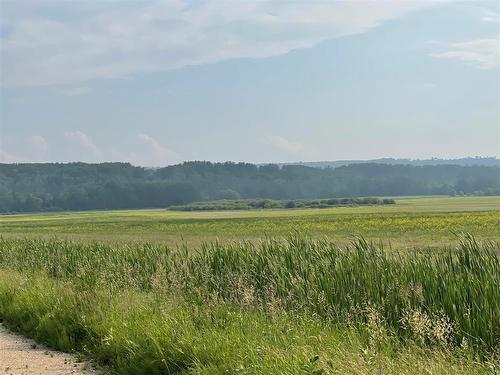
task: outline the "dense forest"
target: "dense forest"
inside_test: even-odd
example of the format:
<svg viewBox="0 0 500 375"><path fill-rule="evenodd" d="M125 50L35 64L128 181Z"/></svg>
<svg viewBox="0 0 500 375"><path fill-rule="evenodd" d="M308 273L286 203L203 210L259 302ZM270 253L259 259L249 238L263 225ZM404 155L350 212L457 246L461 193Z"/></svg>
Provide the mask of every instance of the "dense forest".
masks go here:
<svg viewBox="0 0 500 375"><path fill-rule="evenodd" d="M417 166L440 165L480 166L493 166L500 167L500 159L493 157L465 157L467 158L449 159L440 159L436 158L428 159L405 159L385 158L369 160L348 160L326 161L307 162L285 163L279 165L301 165L320 168L326 168L330 167L335 168L352 164L362 164L371 163L395 165L408 165Z"/></svg>
<svg viewBox="0 0 500 375"><path fill-rule="evenodd" d="M0 164L0 212L10 212L168 207L198 201L225 199L231 200L256 198L273 199L310 199L379 196L472 194L477 195L500 195L500 168L491 166L474 166L440 165L430 166L388 165L372 163L347 165L336 168L315 168L297 165L256 165L245 163L233 163L187 162L182 164L155 169L133 166L127 163L113 163L91 164L81 163L55 164Z"/></svg>

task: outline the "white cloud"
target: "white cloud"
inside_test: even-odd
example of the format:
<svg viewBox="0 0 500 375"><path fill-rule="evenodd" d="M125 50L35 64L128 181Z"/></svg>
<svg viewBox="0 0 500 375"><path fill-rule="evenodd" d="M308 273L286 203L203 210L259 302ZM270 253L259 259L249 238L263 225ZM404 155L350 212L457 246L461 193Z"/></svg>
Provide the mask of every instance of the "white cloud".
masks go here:
<svg viewBox="0 0 500 375"><path fill-rule="evenodd" d="M294 154L302 153L306 151L306 147L302 144L297 142L293 142L281 136L274 135L270 135L266 137L267 143L279 150L287 153Z"/></svg>
<svg viewBox="0 0 500 375"><path fill-rule="evenodd" d="M48 151L48 144L46 140L43 136L39 135L30 135L26 140L28 145L33 152L38 153L44 153Z"/></svg>
<svg viewBox="0 0 500 375"><path fill-rule="evenodd" d="M43 136L39 135L31 135L25 139L26 145L28 146L25 152L29 156L29 160L36 162L44 162L47 160L47 156L49 149L49 144Z"/></svg>
<svg viewBox="0 0 500 375"><path fill-rule="evenodd" d="M108 141L105 148L99 148L90 136L80 130L67 132L50 139L50 144L54 146L49 148L49 143L42 135L32 135L26 138L13 138L0 145L0 163L29 162L46 162L61 161L68 162L79 161L92 163L97 162L116 161L129 162L135 165L152 166L163 166L182 162L178 153L162 145L159 141L147 134L140 134L133 138L132 142L118 138ZM21 143L26 147L17 147Z"/></svg>
<svg viewBox="0 0 500 375"><path fill-rule="evenodd" d="M8 152L4 150L0 149L0 163L12 163L21 162L23 161L19 158Z"/></svg>
<svg viewBox="0 0 500 375"><path fill-rule="evenodd" d="M64 135L66 139L72 143L81 147L89 151L97 151L97 148L92 139L92 138L83 132L78 130L79 131L71 132L65 132Z"/></svg>
<svg viewBox="0 0 500 375"><path fill-rule="evenodd" d="M478 68L485 69L499 68L500 54L500 36L497 38L489 38L472 40L464 42L450 44L448 51L429 54L433 57L460 60L469 63Z"/></svg>
<svg viewBox="0 0 500 375"><path fill-rule="evenodd" d="M31 135L25 138L13 139L10 137L0 145L0 163L12 163L35 162L46 162L49 149L49 145L46 139L40 135Z"/></svg>
<svg viewBox="0 0 500 375"><path fill-rule="evenodd" d="M481 20L485 22L494 22L499 23L500 21L500 14L481 7L480 9L482 14Z"/></svg>
<svg viewBox="0 0 500 375"><path fill-rule="evenodd" d="M126 159L131 163L136 165L153 166L164 166L180 162L180 156L175 151L163 146L154 138L146 134L139 134L137 137L137 142L134 150Z"/></svg>
<svg viewBox="0 0 500 375"><path fill-rule="evenodd" d="M172 69L190 65L211 63L232 58L261 58L284 54L293 49L313 46L326 39L365 32L387 20L399 17L408 12L434 4L434 1L340 2L213 1L195 2L176 0L142 2L59 2L56 12L50 3L32 1L8 2L3 5L1 24L4 30L8 30L1 39L2 57L1 81L3 86L23 86L72 83L95 79L124 77L139 73Z"/></svg>
<svg viewBox="0 0 500 375"><path fill-rule="evenodd" d="M64 156L63 159L69 161L98 162L106 160L106 150L100 150L94 142L92 137L80 130L64 133L63 142L61 151Z"/></svg>

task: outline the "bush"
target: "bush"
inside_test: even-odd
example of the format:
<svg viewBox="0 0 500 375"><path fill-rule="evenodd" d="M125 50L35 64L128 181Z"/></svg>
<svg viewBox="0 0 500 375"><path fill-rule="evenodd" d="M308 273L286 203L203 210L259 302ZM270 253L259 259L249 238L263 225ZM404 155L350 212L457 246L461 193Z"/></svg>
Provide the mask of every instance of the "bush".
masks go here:
<svg viewBox="0 0 500 375"><path fill-rule="evenodd" d="M337 199L329 199L326 201L328 205L339 205L339 200Z"/></svg>

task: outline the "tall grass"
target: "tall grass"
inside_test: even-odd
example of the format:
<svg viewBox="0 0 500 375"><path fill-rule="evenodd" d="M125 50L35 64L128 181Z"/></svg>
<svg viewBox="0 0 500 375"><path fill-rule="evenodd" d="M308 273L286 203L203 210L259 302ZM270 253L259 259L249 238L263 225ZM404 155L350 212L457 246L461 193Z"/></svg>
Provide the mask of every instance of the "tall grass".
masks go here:
<svg viewBox="0 0 500 375"><path fill-rule="evenodd" d="M495 358L480 360L469 351L450 352L408 343L403 345L392 339L380 338L372 345L371 338L353 328L338 327L306 314L299 315L282 311L271 318L261 311L233 305L222 301L206 304L198 304L180 297L161 295L155 292L127 291L82 291L70 282L57 281L46 276L23 277L19 273L3 270L0 274L0 315L9 326L56 348L68 351L75 350L89 355L112 374L148 375L161 374L194 374L198 375L229 374L281 374L285 375L358 374L491 374L500 369Z"/></svg>
<svg viewBox="0 0 500 375"><path fill-rule="evenodd" d="M0 239L0 267L17 271L28 276L43 274L52 279L70 283L77 292L105 290L113 293L124 290L135 290L159 296L168 295L184 295L195 304L212 304L217 301L264 311L272 316L284 312L306 312L323 321L355 327L384 327L401 341L416 340L425 345L442 345L448 347L471 346L477 352L492 353L500 347L500 261L493 244L478 244L471 235L465 235L457 248L409 253L389 252L362 239L356 241L348 248L340 248L327 241L313 240L300 235L294 235L285 240L267 240L257 244L245 242L231 244L207 243L197 250L183 248L173 249L156 244L129 245L112 245L100 243L85 244L54 240L14 240Z"/></svg>

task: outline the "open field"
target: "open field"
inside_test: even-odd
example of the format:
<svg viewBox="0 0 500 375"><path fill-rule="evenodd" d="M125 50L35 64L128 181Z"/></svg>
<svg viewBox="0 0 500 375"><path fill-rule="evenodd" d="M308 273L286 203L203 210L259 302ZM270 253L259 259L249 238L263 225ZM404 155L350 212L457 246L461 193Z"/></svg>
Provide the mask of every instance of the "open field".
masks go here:
<svg viewBox="0 0 500 375"><path fill-rule="evenodd" d="M57 349L84 353L112 374L494 374L500 372L500 263L498 252L500 237L500 197L398 198L396 205L323 209L206 212L172 212L164 210L111 211L9 215L0 218L0 320L13 329ZM387 252L378 243L391 244L393 251ZM475 238L459 233L470 232ZM355 237L362 234L368 241Z"/></svg>
<svg viewBox="0 0 500 375"><path fill-rule="evenodd" d="M143 241L160 242L170 245L186 244L197 247L203 242L217 239L223 241L253 240L268 237L285 236L296 230L317 238L326 236L334 241L344 243L349 242L353 235L361 235L366 238L399 248L433 247L456 243L455 233L471 232L479 239L500 240L500 197L434 197L396 199L396 205L318 209L269 210L202 212L175 212L157 209L153 210L133 210L24 214L0 216L0 234L5 237L61 237L78 240L91 241L95 240L117 242Z"/></svg>

